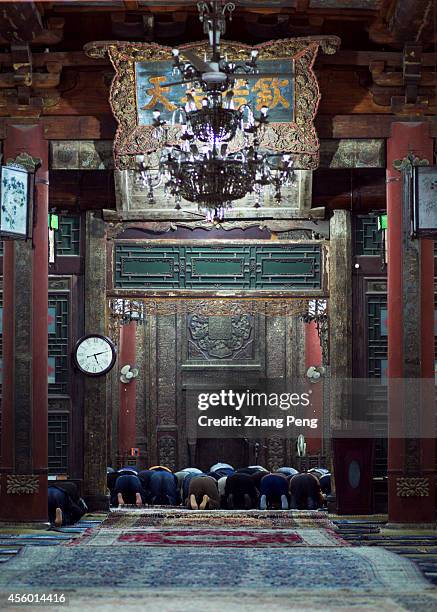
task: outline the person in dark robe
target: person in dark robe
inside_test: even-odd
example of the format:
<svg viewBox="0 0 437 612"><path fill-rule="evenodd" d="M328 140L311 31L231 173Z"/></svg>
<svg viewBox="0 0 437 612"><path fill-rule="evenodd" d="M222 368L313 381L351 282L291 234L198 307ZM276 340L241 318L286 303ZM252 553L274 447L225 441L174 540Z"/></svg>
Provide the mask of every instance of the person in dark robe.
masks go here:
<svg viewBox="0 0 437 612"><path fill-rule="evenodd" d="M239 474L235 473L227 477L225 488L225 498L227 509L249 509L257 507L259 494L252 477L247 474Z"/></svg>
<svg viewBox="0 0 437 612"><path fill-rule="evenodd" d="M269 474L269 473L270 472L262 470L264 471L258 471L251 474L250 476L256 487L259 493L261 486L261 482L264 477L265 476Z"/></svg>
<svg viewBox="0 0 437 612"><path fill-rule="evenodd" d="M285 475L290 477L295 475L299 473L295 468L289 467L284 467L286 466L282 467L281 467L276 470L275 473L280 473L285 474Z"/></svg>
<svg viewBox="0 0 437 612"><path fill-rule="evenodd" d="M169 505L174 506L180 504L180 496L177 477L172 473L166 470L154 469L140 471L138 476L142 484L145 494L146 502L155 505Z"/></svg>
<svg viewBox="0 0 437 612"><path fill-rule="evenodd" d="M83 499L80 497L78 488L76 484L71 482L56 481L56 484L49 484L48 489L48 515L50 523L58 527L70 525L76 523L85 513L88 509Z"/></svg>
<svg viewBox="0 0 437 612"><path fill-rule="evenodd" d="M280 509L287 510L289 507L290 498L289 493L289 483L287 477L283 474L274 474L268 474L263 477L260 482L260 510L271 509Z"/></svg>
<svg viewBox="0 0 437 612"><path fill-rule="evenodd" d="M249 467L240 468L235 472L238 473L242 473L250 475L261 473L267 474L268 470L261 466L247 466Z"/></svg>
<svg viewBox="0 0 437 612"><path fill-rule="evenodd" d="M112 467L107 467L107 487L109 490L111 497L115 486L117 479L120 475L134 475L134 476L138 474L138 470L134 467L123 467L115 471Z"/></svg>
<svg viewBox="0 0 437 612"><path fill-rule="evenodd" d="M140 480L137 473L130 473L122 471L118 473L111 494L110 502L112 506L123 506L127 504L131 505L135 505L139 507L146 503L146 496Z"/></svg>
<svg viewBox="0 0 437 612"><path fill-rule="evenodd" d="M229 464L223 463L218 463L211 466L211 467L207 474L213 477L217 480L224 476L228 476L235 473L235 469Z"/></svg>
<svg viewBox="0 0 437 612"><path fill-rule="evenodd" d="M185 501L185 505L190 509L194 510L219 509L220 507L220 498L216 479L210 476L204 475L206 476L194 476L190 479L187 498Z"/></svg>
<svg viewBox="0 0 437 612"><path fill-rule="evenodd" d="M298 509L303 509L314 510L323 506L324 502L319 481L317 477L310 473L302 473L294 476L289 480L290 492L290 496L291 508Z"/></svg>
<svg viewBox="0 0 437 612"><path fill-rule="evenodd" d="M326 496L327 495L331 495L331 473L327 473L325 474L319 478L319 481L322 493Z"/></svg>

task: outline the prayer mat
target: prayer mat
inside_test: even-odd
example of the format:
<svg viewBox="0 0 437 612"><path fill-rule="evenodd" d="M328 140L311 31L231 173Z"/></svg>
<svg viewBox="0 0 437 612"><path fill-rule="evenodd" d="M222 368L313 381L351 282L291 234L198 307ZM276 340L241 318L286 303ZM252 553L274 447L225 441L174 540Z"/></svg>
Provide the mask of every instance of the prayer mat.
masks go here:
<svg viewBox="0 0 437 612"><path fill-rule="evenodd" d="M3 564L0 574L0 588L2 592L28 589L61 590L66 589L74 600L74 589L118 589L132 592L144 589L169 595L173 592L198 592L201 588L203 597L207 599L207 591L230 593L244 592L259 593L264 596L270 593L289 593L292 601L295 594L325 592L328 603L332 594L340 590L366 595L373 593L425 595L429 591L436 593L412 562L378 547L298 548L209 548L207 552L197 547L146 547L142 546L64 547L55 546L43 548L26 547L8 562Z"/></svg>
<svg viewBox="0 0 437 612"><path fill-rule="evenodd" d="M143 546L198 547L218 548L223 547L244 548L257 547L270 547L283 548L293 546L334 547L350 545L336 533L330 530L322 529L273 530L261 529L194 529L165 529L149 527L123 530L117 529L107 529L89 530L83 537L71 541L67 546L98 546L119 545L124 546L139 545Z"/></svg>
<svg viewBox="0 0 437 612"><path fill-rule="evenodd" d="M291 528L307 528L312 527L333 529L335 525L329 520L326 512L289 510L290 511L249 510L245 511L237 510L194 511L186 509L140 509L133 507L112 510L100 527L104 528L155 527L181 527L185 526L200 527L244 527L278 529Z"/></svg>

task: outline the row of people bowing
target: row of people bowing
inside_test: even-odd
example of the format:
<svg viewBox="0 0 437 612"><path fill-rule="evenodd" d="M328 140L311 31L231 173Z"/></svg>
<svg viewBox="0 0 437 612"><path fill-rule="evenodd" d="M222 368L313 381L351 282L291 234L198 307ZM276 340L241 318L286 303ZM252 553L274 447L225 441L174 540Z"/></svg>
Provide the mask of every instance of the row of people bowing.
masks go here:
<svg viewBox="0 0 437 612"><path fill-rule="evenodd" d="M218 463L210 467L209 472L203 472L197 468L186 468L174 473L166 466L153 466L146 470L127 467L115 471L108 467L107 483L110 493L112 506L135 505L139 507L145 505L178 506L182 505L192 510L235 509L306 509L313 510L323 506L327 495L331 494L331 475L326 468L315 468L301 474L293 467L282 467L271 473L262 466L250 466L235 470L230 464Z"/></svg>

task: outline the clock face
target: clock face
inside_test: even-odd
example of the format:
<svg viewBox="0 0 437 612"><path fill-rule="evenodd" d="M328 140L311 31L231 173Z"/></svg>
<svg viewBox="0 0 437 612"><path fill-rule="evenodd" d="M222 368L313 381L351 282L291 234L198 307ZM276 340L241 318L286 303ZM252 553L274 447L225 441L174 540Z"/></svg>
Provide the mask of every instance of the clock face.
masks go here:
<svg viewBox="0 0 437 612"><path fill-rule="evenodd" d="M116 348L110 339L104 336L96 334L81 337L77 343L73 352L73 359L76 366L82 373L91 376L99 376L105 374L111 370L115 363L116 357Z"/></svg>

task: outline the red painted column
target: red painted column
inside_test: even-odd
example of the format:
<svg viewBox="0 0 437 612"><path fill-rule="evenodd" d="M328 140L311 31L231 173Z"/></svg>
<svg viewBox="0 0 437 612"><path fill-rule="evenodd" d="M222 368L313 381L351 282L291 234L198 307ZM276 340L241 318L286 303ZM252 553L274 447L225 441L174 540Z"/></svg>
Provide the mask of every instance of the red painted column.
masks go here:
<svg viewBox="0 0 437 612"><path fill-rule="evenodd" d="M404 354L404 315L405 311L403 277L402 215L403 185L401 173L394 169L393 162L405 158L410 152L421 159L426 158L431 164L433 160L433 141L429 134L428 124L423 122L392 123L392 132L387 144L388 277L388 367L389 389L388 419L389 423L388 466L389 519L391 523L430 522L435 521L435 442L433 438L421 438L418 455L419 467L418 477L430 477L429 495L424 497L410 496L399 496L397 490L398 478L407 477L405 464L406 440L409 434L404 428L403 387L401 380L405 377L405 365L411 356ZM434 379L434 266L433 241L421 239L420 276L417 280L417 287L420 292L420 335L421 339L420 374L422 378ZM434 431L434 399L431 395L429 403L424 402L421 407L422 431Z"/></svg>
<svg viewBox="0 0 437 612"><path fill-rule="evenodd" d="M323 402L323 384L322 381L311 384L312 397L311 398L311 406L308 407L305 416L308 418L318 418L318 427L315 431L318 435L315 437L308 437L306 441L308 454L316 454L322 452L322 441L321 434L323 430L323 412L322 408ZM322 365L322 352L316 322L305 323L305 366L306 370L311 366L318 366Z"/></svg>
<svg viewBox="0 0 437 612"><path fill-rule="evenodd" d="M33 240L28 242L9 241L5 242L3 278L4 292L3 333L3 351L4 369L2 411L2 440L0 506L0 519L5 520L38 522L47 520L48 405L47 369L48 365L48 230L47 224L48 208L48 145L40 125L9 125L4 146L4 159L14 158L23 152L42 161L36 176L33 227ZM30 491L8 492L12 482L22 483L27 480L30 484Z"/></svg>
<svg viewBox="0 0 437 612"><path fill-rule="evenodd" d="M122 466L130 455L130 449L136 446L136 380L132 378L129 383L125 384L120 382L120 404L118 431L118 443L119 461ZM127 364L134 368L136 357L136 335L137 323L133 321L125 325L122 325L120 329L120 342L119 365L120 369Z"/></svg>

